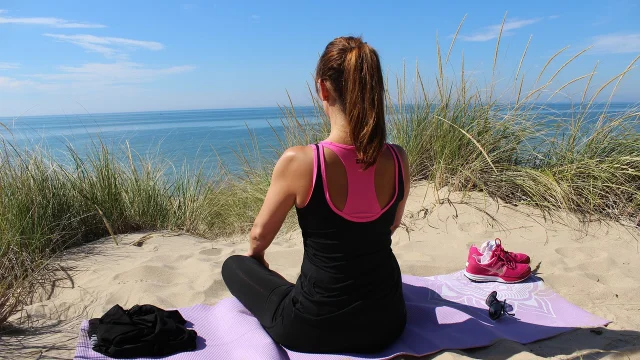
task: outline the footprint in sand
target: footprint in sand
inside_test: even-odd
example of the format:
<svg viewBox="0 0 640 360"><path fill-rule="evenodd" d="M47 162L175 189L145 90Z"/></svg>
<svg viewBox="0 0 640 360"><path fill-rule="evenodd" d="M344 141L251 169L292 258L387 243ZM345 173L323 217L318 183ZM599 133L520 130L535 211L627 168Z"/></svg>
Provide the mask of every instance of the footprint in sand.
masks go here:
<svg viewBox="0 0 640 360"><path fill-rule="evenodd" d="M206 249L199 252L200 255L209 256L218 256L222 254L223 252L223 250L219 248L213 248L209 249Z"/></svg>
<svg viewBox="0 0 640 360"><path fill-rule="evenodd" d="M165 266L143 265L124 272L119 273L112 277L118 284L139 283L144 283L169 284L180 283L190 281L186 277L172 270Z"/></svg>
<svg viewBox="0 0 640 360"><path fill-rule="evenodd" d="M484 236L490 236L492 233L485 224L478 222L473 221L469 222L462 222L457 225L458 229L462 232L474 234L480 234Z"/></svg>
<svg viewBox="0 0 640 360"><path fill-rule="evenodd" d="M239 254L239 249L236 248L238 247L222 245L218 247L209 248L199 251L199 255L210 257L218 257L222 259L235 254Z"/></svg>
<svg viewBox="0 0 640 360"><path fill-rule="evenodd" d="M583 261L590 260L603 257L608 256L601 251L603 250L593 247L560 247L554 250L556 253L564 258L579 261Z"/></svg>
<svg viewBox="0 0 640 360"><path fill-rule="evenodd" d="M205 297L206 302L212 302L229 295L225 282L219 276L212 276L214 277L210 282L210 283L203 292Z"/></svg>

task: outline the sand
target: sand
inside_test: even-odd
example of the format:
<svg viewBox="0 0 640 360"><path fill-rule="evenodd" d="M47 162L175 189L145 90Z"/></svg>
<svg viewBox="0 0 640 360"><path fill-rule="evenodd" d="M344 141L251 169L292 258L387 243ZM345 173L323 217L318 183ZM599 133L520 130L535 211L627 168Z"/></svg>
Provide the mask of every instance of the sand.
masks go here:
<svg viewBox="0 0 640 360"><path fill-rule="evenodd" d="M405 217L405 224L393 237L393 248L404 274L427 276L454 272L463 269L469 245L499 237L508 250L528 253L532 258L532 266L550 287L573 303L597 315L613 321L607 328L594 332L587 329L576 330L550 339L526 345L502 341L489 347L475 350L442 352L428 357L439 359L476 358L503 358L526 359L542 358L627 359L640 358L640 256L639 247L640 231L629 225L595 222L584 225L569 216L560 216L552 221L530 208L508 206L474 194L462 204L455 193L451 197L452 201L440 201L424 184L412 189ZM118 237L119 246L110 237L67 252L60 258L61 269L65 269L52 290L23 312L23 326L31 327L30 331L14 331L0 336L0 358L72 359L81 319L98 317L116 303L126 308L139 303L150 303L164 308L185 307L200 303L212 305L229 295L220 274L222 262L231 254L245 254L247 247L246 235L212 241L181 234L161 232L148 234L130 234ZM300 231L279 235L267 252L267 259L272 268L293 282L297 277L303 253ZM141 240L142 246L130 245Z"/></svg>

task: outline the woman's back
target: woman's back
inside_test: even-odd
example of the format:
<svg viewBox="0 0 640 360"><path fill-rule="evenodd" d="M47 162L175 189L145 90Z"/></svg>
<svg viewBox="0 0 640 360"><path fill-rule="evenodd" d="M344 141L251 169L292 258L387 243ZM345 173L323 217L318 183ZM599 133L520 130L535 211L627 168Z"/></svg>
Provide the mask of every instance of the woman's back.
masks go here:
<svg viewBox="0 0 640 360"><path fill-rule="evenodd" d="M314 179L308 202L302 207L296 207L304 242L305 252L300 276L296 285L297 309L303 314L310 317L326 317L344 311L347 307L352 311L360 311L353 305L359 303L376 303L395 298L400 290L401 282L398 264L391 250L391 234L398 207L404 196L405 190L402 161L392 145L386 145L377 163L365 170L357 163L357 155L353 147L326 141L314 146Z"/></svg>

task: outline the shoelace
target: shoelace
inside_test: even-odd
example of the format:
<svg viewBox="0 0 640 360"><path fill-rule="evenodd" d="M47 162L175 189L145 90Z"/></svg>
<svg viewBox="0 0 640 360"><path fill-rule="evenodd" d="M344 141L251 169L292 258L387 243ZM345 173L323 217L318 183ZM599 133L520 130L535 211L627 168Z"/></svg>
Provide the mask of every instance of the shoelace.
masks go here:
<svg viewBox="0 0 640 360"><path fill-rule="evenodd" d="M511 262L515 262L516 257L515 256L512 252L510 252L503 248L501 244L501 240L497 237L495 240L495 250L496 250L506 258L509 258Z"/></svg>
<svg viewBox="0 0 640 360"><path fill-rule="evenodd" d="M508 253L508 252L504 250L501 245L497 242L493 253L495 257L496 257L509 268L514 270L516 266L516 262L514 260L513 256Z"/></svg>

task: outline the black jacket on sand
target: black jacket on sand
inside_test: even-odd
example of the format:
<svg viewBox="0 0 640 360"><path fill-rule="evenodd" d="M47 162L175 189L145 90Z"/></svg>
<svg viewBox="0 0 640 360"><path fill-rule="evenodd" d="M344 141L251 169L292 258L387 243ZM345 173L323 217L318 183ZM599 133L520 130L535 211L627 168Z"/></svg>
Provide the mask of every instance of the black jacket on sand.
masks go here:
<svg viewBox="0 0 640 360"><path fill-rule="evenodd" d="M185 328L186 321L178 311L167 311L152 305L136 305L126 311L120 305L115 305L100 318L96 318L89 320L88 334L92 343L93 350L113 358L126 358L163 356L185 351L195 350L197 334L194 330Z"/></svg>

